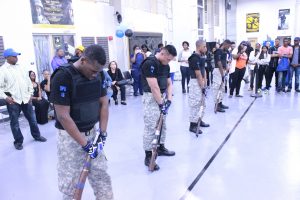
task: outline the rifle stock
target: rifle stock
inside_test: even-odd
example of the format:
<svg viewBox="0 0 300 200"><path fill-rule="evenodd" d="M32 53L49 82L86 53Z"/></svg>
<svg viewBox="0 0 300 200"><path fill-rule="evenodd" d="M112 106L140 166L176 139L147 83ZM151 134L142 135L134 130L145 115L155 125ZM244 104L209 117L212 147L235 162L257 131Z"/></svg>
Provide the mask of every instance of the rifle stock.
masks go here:
<svg viewBox="0 0 300 200"><path fill-rule="evenodd" d="M214 112L217 113L218 104L220 103L220 98L222 90L224 84L223 80L220 86L218 91L217 98L214 108Z"/></svg>
<svg viewBox="0 0 300 200"><path fill-rule="evenodd" d="M83 191L87 177L91 167L91 162L92 160L89 154L87 152L87 154L82 171L81 170L80 176L78 182L75 186L75 192L74 190L73 200L81 200ZM97 131L96 135L93 142L93 145L96 145L98 142L100 138L100 131Z"/></svg>
<svg viewBox="0 0 300 200"><path fill-rule="evenodd" d="M159 119L159 121L158 121L155 133L155 138L152 143L153 146L152 151L152 155L150 161L149 167L149 171L153 172L156 164L155 159L156 161L157 153L157 149L160 142L162 128L163 120L163 115L161 112Z"/></svg>

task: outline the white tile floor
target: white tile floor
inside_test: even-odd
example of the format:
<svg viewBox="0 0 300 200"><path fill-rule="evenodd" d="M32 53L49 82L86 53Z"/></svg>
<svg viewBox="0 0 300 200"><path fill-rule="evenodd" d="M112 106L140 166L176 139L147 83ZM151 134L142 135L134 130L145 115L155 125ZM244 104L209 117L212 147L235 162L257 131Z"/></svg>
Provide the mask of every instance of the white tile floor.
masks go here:
<svg viewBox="0 0 300 200"><path fill-rule="evenodd" d="M204 134L197 138L189 132L187 95L181 94L180 83L176 82L174 99L167 120L168 131L166 147L176 151L176 157L159 157L158 162L162 170L151 174L143 164L144 154L142 146L143 123L141 97L128 97L128 106L110 105L109 137L105 149L109 162L109 172L112 178L115 200L179 200L221 144L253 100L249 95L247 88L243 85L244 98L225 99L224 103L230 106L229 112L214 114L211 91L207 100L208 104L204 121L210 123L211 127L204 129ZM293 92L289 94L275 94L273 87L270 95L257 99L227 142L189 194L185 199L194 200L300 200L300 95ZM0 123L0 176L2 181L0 189L0 199L7 200L42 200L57 200L62 198L57 188L56 159L56 131L52 122L40 127L41 132L49 140L45 143L33 142L26 120L21 120L21 127L24 137L24 149L20 151L15 150L12 143L13 139L8 122ZM90 186L88 184L84 192L84 200L94 199Z"/></svg>

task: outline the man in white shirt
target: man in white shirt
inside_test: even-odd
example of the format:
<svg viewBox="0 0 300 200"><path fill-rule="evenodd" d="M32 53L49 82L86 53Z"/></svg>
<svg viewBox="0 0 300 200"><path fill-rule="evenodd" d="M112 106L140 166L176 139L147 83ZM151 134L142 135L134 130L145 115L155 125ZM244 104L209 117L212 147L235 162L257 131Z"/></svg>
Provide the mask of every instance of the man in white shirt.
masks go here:
<svg viewBox="0 0 300 200"><path fill-rule="evenodd" d="M33 137L36 141L45 142L46 138L42 137L38 128L36 118L32 108L31 98L33 93L33 87L29 77L28 72L21 67L17 62L19 53L16 52L12 49L6 49L3 54L6 60L6 61L0 68L0 99L6 99L7 108L10 118L10 124L14 139L14 145L17 150L23 149L22 143L24 139L20 129L18 120L21 110L24 114L30 125L30 130Z"/></svg>

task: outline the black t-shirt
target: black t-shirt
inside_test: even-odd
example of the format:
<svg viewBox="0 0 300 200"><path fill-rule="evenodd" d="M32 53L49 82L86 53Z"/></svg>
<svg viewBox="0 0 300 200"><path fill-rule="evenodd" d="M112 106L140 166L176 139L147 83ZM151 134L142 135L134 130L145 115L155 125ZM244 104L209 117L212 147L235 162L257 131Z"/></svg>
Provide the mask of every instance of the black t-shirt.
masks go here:
<svg viewBox="0 0 300 200"><path fill-rule="evenodd" d="M194 53L189 59L189 64L190 74L192 79L196 79L196 75L195 71L198 70L200 70L201 73L204 74L205 68L205 63L206 59L202 57L200 57L200 55Z"/></svg>
<svg viewBox="0 0 300 200"><path fill-rule="evenodd" d="M48 81L49 80L45 79L40 83L41 90L42 88L43 92L44 90L47 96L47 97L49 101L50 96L50 92L45 91L45 84L46 86L48 82Z"/></svg>
<svg viewBox="0 0 300 200"><path fill-rule="evenodd" d="M219 66L218 67L218 62L221 61L223 68L226 68L227 64L227 57L228 51L224 51L223 49L217 49L215 52L214 56L215 62L215 67L218 68Z"/></svg>
<svg viewBox="0 0 300 200"><path fill-rule="evenodd" d="M269 64L271 66L277 67L278 65L278 63L279 57L272 57ZM270 48L268 52L268 53L272 55L274 53L272 52L277 52L278 54L278 49L279 47L274 46Z"/></svg>
<svg viewBox="0 0 300 200"><path fill-rule="evenodd" d="M54 104L66 106L72 106L72 93L73 87L72 78L71 74L64 70L58 70L52 78L50 88L51 86L50 101ZM98 86L102 89L101 90L100 97L103 97L107 95L106 87L104 85L104 76L103 72L100 72L101 85ZM71 64L69 65L73 66L71 68L72 74L82 74ZM61 129L62 129L62 125L56 119L56 122L55 127ZM84 77L88 82L90 80Z"/></svg>
<svg viewBox="0 0 300 200"><path fill-rule="evenodd" d="M142 73L143 91L146 92L151 92L151 90L146 79L147 78L157 78L160 89L164 89L166 88L162 88L162 83L161 85L159 80L162 76L163 77L167 79L170 78L170 66L168 65L163 65L158 61L156 57L155 57L151 59L148 59L143 63L142 68Z"/></svg>

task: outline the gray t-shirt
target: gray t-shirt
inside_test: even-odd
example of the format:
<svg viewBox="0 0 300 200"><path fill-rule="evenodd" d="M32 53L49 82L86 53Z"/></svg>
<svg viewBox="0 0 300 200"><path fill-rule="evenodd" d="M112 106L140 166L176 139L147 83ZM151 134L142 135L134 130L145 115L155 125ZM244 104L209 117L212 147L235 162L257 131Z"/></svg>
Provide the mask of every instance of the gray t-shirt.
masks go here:
<svg viewBox="0 0 300 200"><path fill-rule="evenodd" d="M290 64L299 64L298 60L299 62L299 47L295 47L294 51L293 60L292 58L292 63Z"/></svg>

